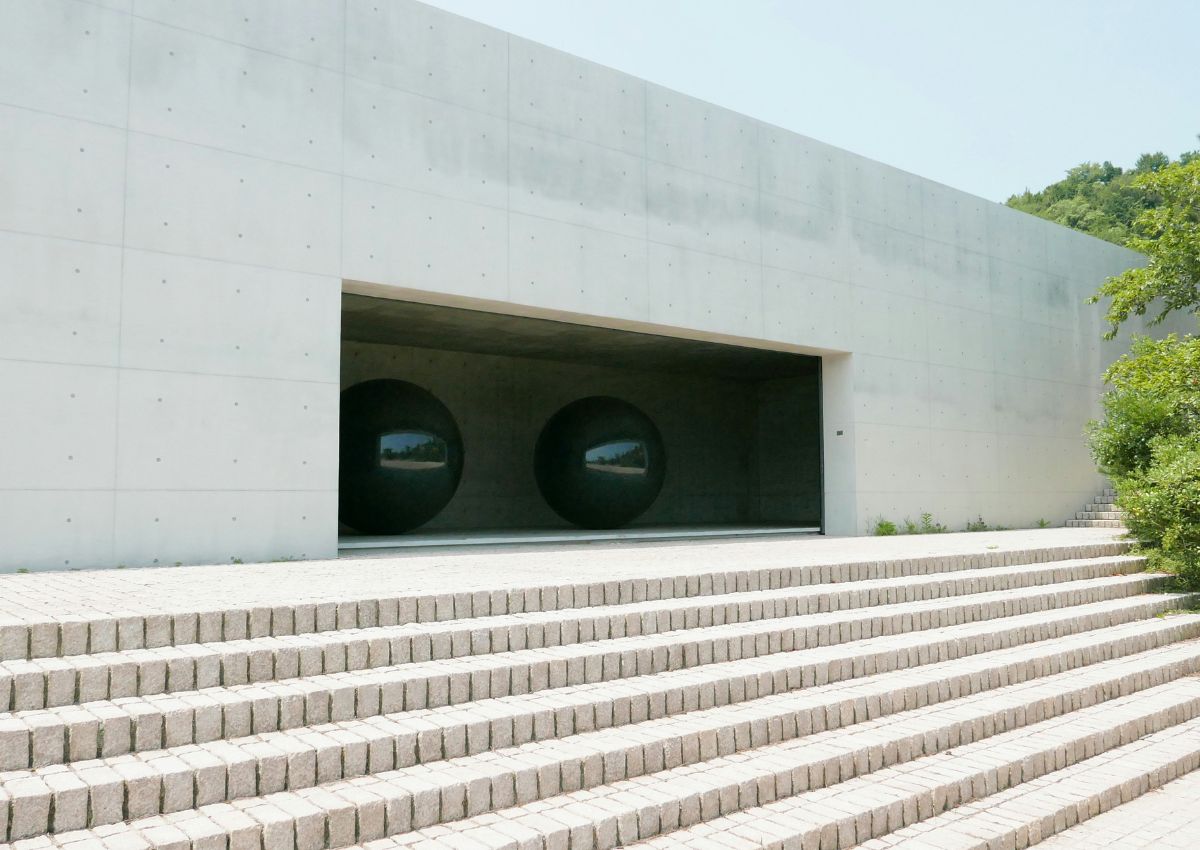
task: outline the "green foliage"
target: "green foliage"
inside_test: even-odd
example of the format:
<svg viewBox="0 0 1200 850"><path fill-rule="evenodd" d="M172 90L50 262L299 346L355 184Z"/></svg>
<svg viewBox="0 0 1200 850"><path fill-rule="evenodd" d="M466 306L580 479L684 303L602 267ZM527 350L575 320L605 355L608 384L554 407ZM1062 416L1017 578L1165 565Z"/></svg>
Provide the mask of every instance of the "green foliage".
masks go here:
<svg viewBox="0 0 1200 850"><path fill-rule="evenodd" d="M935 521L931 513L925 512L920 515L919 522L906 517L899 527L894 523L881 517L875 521L873 534L877 536L928 534L948 533L950 529L943 523ZM976 520L967 522L965 530L969 532L992 531L1005 531L1010 529L1004 526L990 526L981 517ZM1043 528L1048 527L1049 523L1044 520L1038 520L1038 527Z"/></svg>
<svg viewBox="0 0 1200 850"><path fill-rule="evenodd" d="M1154 175L1170 166L1171 159L1161 152L1142 154L1133 169L1125 170L1107 161L1100 163L1083 163L1069 170L1065 178L1037 192L1026 191L1008 198L1008 206L1087 233L1117 244L1126 244L1135 233L1135 222L1144 211L1157 207L1161 200L1152 187L1142 182L1140 178ZM1200 158L1200 150L1182 153L1178 164L1186 164Z"/></svg>
<svg viewBox="0 0 1200 850"><path fill-rule="evenodd" d="M1089 425L1090 446L1100 469L1112 477L1131 533L1141 540L1153 568L1177 573L1183 585L1200 589L1200 337L1170 335L1160 341L1137 336L1129 353L1111 365L1104 375L1113 388L1102 399L1105 420Z"/></svg>
<svg viewBox="0 0 1200 850"><path fill-rule="evenodd" d="M907 518L903 519L904 534L919 534L944 533L948 531L947 527L940 523L934 522L931 513L922 513L920 523L914 522ZM874 532L875 536L889 536L902 533L895 523L881 517L875 521Z"/></svg>
<svg viewBox="0 0 1200 850"><path fill-rule="evenodd" d="M1088 425L1093 455L1101 470L1112 477L1126 476L1148 468L1152 461L1152 443L1155 438L1169 436L1185 436L1200 432L1200 337L1187 336L1180 338L1173 334L1158 341L1144 336L1135 338L1131 352L1112 364L1103 377L1113 387L1102 399L1105 420Z"/></svg>
<svg viewBox="0 0 1200 850"><path fill-rule="evenodd" d="M1144 542L1151 569L1175 573L1185 588L1200 589L1200 433L1188 436L1166 435L1151 440L1151 461L1146 469L1116 479L1121 506L1126 510L1126 522L1131 532Z"/></svg>
<svg viewBox="0 0 1200 850"><path fill-rule="evenodd" d="M1007 200L1008 206L1118 244L1124 244L1130 235L1133 222L1140 213L1152 205L1153 199L1141 188L1134 185L1136 174L1122 169L1107 161L1103 163L1084 163L1069 170L1066 178L1037 192L1026 191Z"/></svg>
<svg viewBox="0 0 1200 850"><path fill-rule="evenodd" d="M1170 158L1162 151L1151 153L1144 153L1137 159L1134 169L1134 174L1142 174L1157 171L1170 165Z"/></svg>
<svg viewBox="0 0 1200 850"><path fill-rule="evenodd" d="M921 534L944 533L950 531L946 526L933 520L932 513L925 512L920 515L920 523L914 522L906 517L903 521L905 534Z"/></svg>
<svg viewBox="0 0 1200 850"><path fill-rule="evenodd" d="M921 514L920 533L926 534L935 533L945 533L950 530L944 525L938 522L934 522L930 513L926 512Z"/></svg>
<svg viewBox="0 0 1200 850"><path fill-rule="evenodd" d="M1176 163L1136 176L1134 185L1150 194L1156 203L1141 212L1134 223L1134 234L1125 242L1130 248L1146 255L1149 261L1145 266L1131 269L1104 282L1092 302L1104 297L1111 299L1105 316L1110 325L1109 338L1114 336L1120 324L1134 315L1142 316L1153 308L1152 323L1158 323L1173 311L1200 313L1200 157L1183 164Z"/></svg>

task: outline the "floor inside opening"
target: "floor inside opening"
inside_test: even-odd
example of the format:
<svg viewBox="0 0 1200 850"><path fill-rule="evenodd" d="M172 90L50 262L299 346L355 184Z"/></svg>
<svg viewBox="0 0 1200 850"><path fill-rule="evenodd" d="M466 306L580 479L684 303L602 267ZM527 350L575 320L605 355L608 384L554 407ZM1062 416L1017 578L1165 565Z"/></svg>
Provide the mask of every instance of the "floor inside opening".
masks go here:
<svg viewBox="0 0 1200 850"><path fill-rule="evenodd" d="M501 529L454 531L417 531L399 535L382 536L342 535L338 541L339 552L356 552L363 550L408 549L416 548L588 543L616 541L634 542L800 535L820 535L820 525L717 525L691 526L645 526L604 530L576 529Z"/></svg>

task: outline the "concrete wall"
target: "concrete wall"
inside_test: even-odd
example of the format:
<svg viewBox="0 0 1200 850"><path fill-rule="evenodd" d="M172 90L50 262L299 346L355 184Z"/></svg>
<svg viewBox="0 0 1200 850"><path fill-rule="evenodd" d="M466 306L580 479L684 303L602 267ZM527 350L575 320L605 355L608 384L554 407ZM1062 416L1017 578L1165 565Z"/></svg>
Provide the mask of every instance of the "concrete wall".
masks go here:
<svg viewBox="0 0 1200 850"><path fill-rule="evenodd" d="M533 475L533 448L546 421L565 404L588 395L612 395L636 405L654 421L664 440L668 461L666 481L656 502L633 524L643 525L814 521L820 518L819 454L802 456L796 447L812 443L819 424L815 417L815 382L793 378L751 383L726 378L639 371L556 361L401 346L348 342L343 344L342 387L379 377L406 380L430 390L451 410L463 436L465 459L462 482L449 506L422 529L571 527L542 500ZM794 476L773 475L763 485L763 470L793 467Z"/></svg>
<svg viewBox="0 0 1200 850"><path fill-rule="evenodd" d="M0 394L8 406L0 424L0 565L11 568L333 555L336 547L338 290L349 288L603 324L825 354L825 514L834 533L863 531L874 515L930 512L953 524L976 515L1007 524L1067 517L1098 483L1078 434L1095 405L1101 367L1119 348L1101 348L1099 311L1082 303L1101 279L1137 261L1129 252L723 109L407 0L229 0L200 4L150 0L4 0L0 46Z"/></svg>

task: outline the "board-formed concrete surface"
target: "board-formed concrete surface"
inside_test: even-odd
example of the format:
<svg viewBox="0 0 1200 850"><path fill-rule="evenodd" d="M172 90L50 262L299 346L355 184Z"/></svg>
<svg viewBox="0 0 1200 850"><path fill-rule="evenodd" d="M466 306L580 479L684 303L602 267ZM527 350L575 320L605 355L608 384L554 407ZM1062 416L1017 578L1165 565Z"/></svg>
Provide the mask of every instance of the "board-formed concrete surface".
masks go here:
<svg viewBox="0 0 1200 850"><path fill-rule="evenodd" d="M619 845L658 848L986 848L1028 846L1162 785L1200 766L1200 616L1197 595L1176 593L1107 528L1082 528L880 539L780 539L426 554L337 561L19 575L0 578L0 596L8 605L0 632L0 839L14 850L307 850L417 848L424 850L608 850Z"/></svg>
<svg viewBox="0 0 1200 850"><path fill-rule="evenodd" d="M231 0L219 4L8 0L0 36L0 367L0 445L0 568L44 569L332 556L336 553L341 296L346 292L821 356L825 521L831 534L865 533L877 517L932 516L956 527L974 519L1015 527L1070 518L1099 484L1080 431L1097 408L1103 366L1127 347L1102 341L1102 309L1083 303L1105 277L1142 261L1129 251L794 133L410 0L295 0Z"/></svg>

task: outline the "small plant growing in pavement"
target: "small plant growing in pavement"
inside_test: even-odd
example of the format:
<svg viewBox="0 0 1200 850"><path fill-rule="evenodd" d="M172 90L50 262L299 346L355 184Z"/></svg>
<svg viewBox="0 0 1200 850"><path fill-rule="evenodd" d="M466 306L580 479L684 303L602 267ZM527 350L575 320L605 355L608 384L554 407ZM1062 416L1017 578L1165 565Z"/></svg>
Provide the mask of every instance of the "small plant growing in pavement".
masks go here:
<svg viewBox="0 0 1200 850"><path fill-rule="evenodd" d="M921 513L920 534L946 533L950 530L944 524L934 521L930 512Z"/></svg>
<svg viewBox="0 0 1200 850"><path fill-rule="evenodd" d="M873 532L875 536L889 536L896 535L898 531L896 524L881 517L876 520Z"/></svg>
<svg viewBox="0 0 1200 850"><path fill-rule="evenodd" d="M992 530L988 524L980 516L975 520L968 520L965 529L968 532L983 532Z"/></svg>
<svg viewBox="0 0 1200 850"><path fill-rule="evenodd" d="M1049 528L1050 524L1047 520L1043 518L1038 518L1036 525L1037 528L1042 529Z"/></svg>
<svg viewBox="0 0 1200 850"><path fill-rule="evenodd" d="M924 534L945 533L950 530L943 524L934 521L931 513L925 512L920 515L920 522L915 522L907 517L902 521L903 529L902 533L906 535Z"/></svg>

